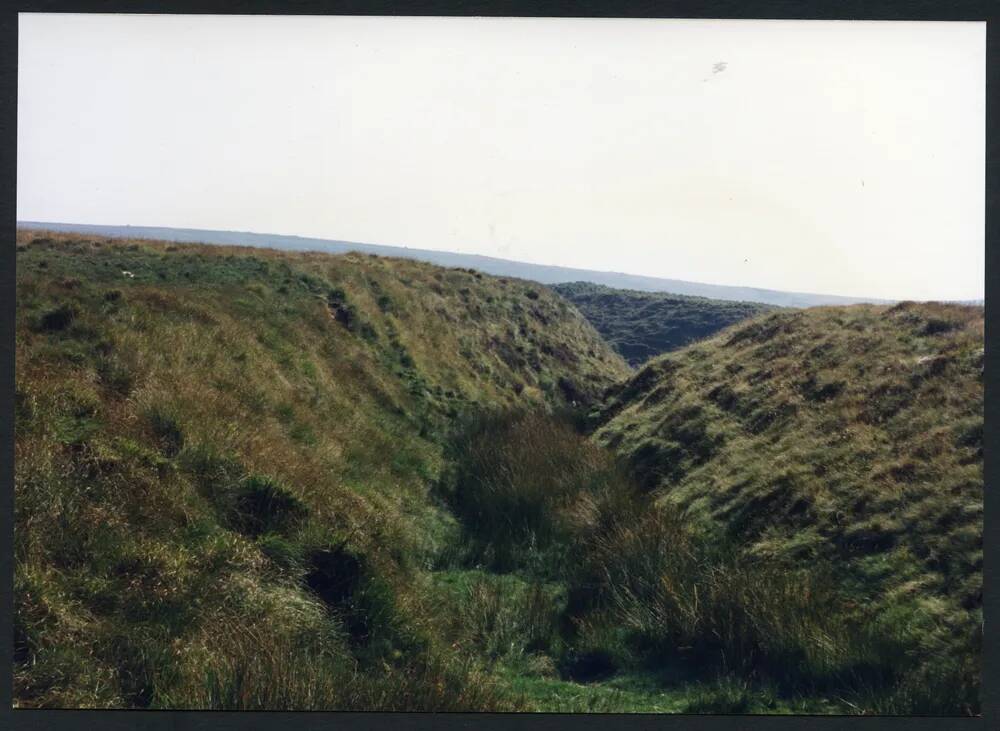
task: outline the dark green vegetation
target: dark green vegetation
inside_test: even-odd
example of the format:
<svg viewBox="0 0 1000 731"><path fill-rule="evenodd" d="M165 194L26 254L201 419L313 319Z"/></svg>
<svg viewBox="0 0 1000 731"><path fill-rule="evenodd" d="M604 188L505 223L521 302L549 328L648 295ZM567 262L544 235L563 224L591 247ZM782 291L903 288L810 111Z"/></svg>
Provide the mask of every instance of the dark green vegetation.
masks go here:
<svg viewBox="0 0 1000 731"><path fill-rule="evenodd" d="M571 305L533 283L364 255L328 256L21 232L18 237L15 486L15 698L22 707L84 707L874 713L976 713L982 472L981 310L933 307L859 308L769 315L651 364L634 375ZM829 429L864 405L866 431L854 442ZM770 479L787 490L771 498Z"/></svg>
<svg viewBox="0 0 1000 731"><path fill-rule="evenodd" d="M645 292L612 288L587 282L574 282L552 285L552 289L573 303L612 347L634 367L660 354L674 350L715 333L737 322L774 309L770 306L751 302L737 302L657 292Z"/></svg>

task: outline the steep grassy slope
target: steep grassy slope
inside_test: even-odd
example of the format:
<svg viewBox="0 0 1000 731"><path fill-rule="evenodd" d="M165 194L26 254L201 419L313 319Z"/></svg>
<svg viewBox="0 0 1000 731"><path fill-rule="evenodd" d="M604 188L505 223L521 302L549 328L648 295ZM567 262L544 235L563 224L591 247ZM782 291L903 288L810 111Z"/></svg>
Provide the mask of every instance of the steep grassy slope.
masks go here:
<svg viewBox="0 0 1000 731"><path fill-rule="evenodd" d="M20 706L209 708L878 713L976 714L981 623L982 309L932 305L809 310L760 316L632 372L571 304L533 283L365 255L330 256L20 232L18 242L15 425L15 696Z"/></svg>
<svg viewBox="0 0 1000 731"><path fill-rule="evenodd" d="M967 685L946 692L973 698L981 628L982 553L983 309L951 305L901 303L895 306L860 306L775 313L729 329L704 342L650 362L623 385L612 389L596 439L625 456L644 487L668 510L738 546L741 554L777 567L827 567L855 612L886 637L904 638L908 656L925 658L928 667L951 668Z"/></svg>
<svg viewBox="0 0 1000 731"><path fill-rule="evenodd" d="M696 340L704 338L739 321L773 309L772 306L754 303L717 300L664 293L616 289L586 282L555 284L551 288L573 303L607 341L634 367L659 354L675 350Z"/></svg>
<svg viewBox="0 0 1000 731"><path fill-rule="evenodd" d="M428 495L442 465L441 433L455 414L475 408L522 406L545 410L588 400L627 373L627 368L571 306L539 286L419 263L357 255L333 256L19 232L17 263L15 506L16 621L15 696L21 706L295 708L509 708L471 657L457 656L441 637L426 570L456 530L454 519Z"/></svg>

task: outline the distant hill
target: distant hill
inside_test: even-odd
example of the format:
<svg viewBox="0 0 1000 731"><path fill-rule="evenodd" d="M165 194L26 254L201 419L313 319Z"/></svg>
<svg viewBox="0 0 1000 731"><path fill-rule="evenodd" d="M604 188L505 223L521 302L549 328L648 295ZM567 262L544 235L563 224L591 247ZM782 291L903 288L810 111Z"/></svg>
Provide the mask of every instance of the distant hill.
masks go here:
<svg viewBox="0 0 1000 731"><path fill-rule="evenodd" d="M554 290L572 302L610 344L634 367L657 355L677 349L695 340L701 339L739 321L772 309L770 305L747 302L737 302L663 293L615 289L585 282L551 285Z"/></svg>
<svg viewBox="0 0 1000 731"><path fill-rule="evenodd" d="M304 237L244 232L158 227L103 225L22 221L17 224L20 228L72 232L108 237L125 237L196 243L239 245L301 251L318 251L337 254L351 251L419 260L449 267L474 268L488 274L533 280L545 284L585 281L620 289L669 293L734 301L755 302L787 307L808 307L822 305L842 305L860 303L889 303L885 300L792 292L746 287L708 284L614 272L605 272L566 267L531 264L486 256Z"/></svg>

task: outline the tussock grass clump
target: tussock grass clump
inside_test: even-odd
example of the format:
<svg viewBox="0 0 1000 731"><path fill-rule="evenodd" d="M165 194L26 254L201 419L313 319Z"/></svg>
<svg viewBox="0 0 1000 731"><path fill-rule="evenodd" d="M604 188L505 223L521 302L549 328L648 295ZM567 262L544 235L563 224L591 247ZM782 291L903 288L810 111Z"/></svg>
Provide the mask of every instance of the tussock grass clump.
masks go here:
<svg viewBox="0 0 1000 731"><path fill-rule="evenodd" d="M256 536L266 533L286 533L305 520L309 512L308 507L290 491L269 477L256 475L251 475L242 482L233 498L231 522L238 531L250 536Z"/></svg>
<svg viewBox="0 0 1000 731"><path fill-rule="evenodd" d="M113 352L101 353L96 360L96 373L97 381L109 391L115 397L124 398L130 395L136 386L136 376L134 368L125 358Z"/></svg>
<svg viewBox="0 0 1000 731"><path fill-rule="evenodd" d="M301 573L304 567L304 559L300 545L296 542L278 534L272 533L266 533L259 538L258 545L262 553L280 569L295 574Z"/></svg>
<svg viewBox="0 0 1000 731"><path fill-rule="evenodd" d="M480 577L468 584L465 595L460 600L460 626L462 630L462 641L470 643L477 652L491 661L504 660L518 660L534 653L542 654L556 652L559 648L558 623L560 608L559 597L551 588L537 582L523 584L511 579L506 580L489 577Z"/></svg>
<svg viewBox="0 0 1000 731"><path fill-rule="evenodd" d="M41 318L39 322L39 330L47 332L56 332L66 330L73 322L76 318L78 314L78 310L73 306L64 304L45 313Z"/></svg>
<svg viewBox="0 0 1000 731"><path fill-rule="evenodd" d="M680 661L703 672L713 667L749 678L764 677L786 681L806 690L810 683L829 683L839 673L850 674L852 667L871 660L866 648L856 646L858 627L851 620L848 605L825 566L796 569L741 555L735 547L693 531L681 517L656 509L632 522L621 522L590 545L583 574L621 622L639 637L637 645L646 649L647 659L655 662Z"/></svg>
<svg viewBox="0 0 1000 731"><path fill-rule="evenodd" d="M149 415L150 427L161 450L167 457L174 457L179 453L184 444L183 432L176 418L167 411L160 409L153 409Z"/></svg>
<svg viewBox="0 0 1000 731"><path fill-rule="evenodd" d="M272 653L258 651L212 669L206 675L203 686L191 693L192 708L215 710L336 710L449 712L501 712L515 710L515 704L506 698L495 682L465 659L448 656L408 665L361 672L342 662L314 654L308 650L280 650Z"/></svg>
<svg viewBox="0 0 1000 731"><path fill-rule="evenodd" d="M622 474L611 455L591 444L574 430L569 421L534 412L477 414L464 424L448 451L456 467L444 489L447 501L464 528L464 540L470 553L467 560L480 562L502 572L531 565L544 572L566 559L573 522L573 514L583 493L611 492L623 484Z"/></svg>

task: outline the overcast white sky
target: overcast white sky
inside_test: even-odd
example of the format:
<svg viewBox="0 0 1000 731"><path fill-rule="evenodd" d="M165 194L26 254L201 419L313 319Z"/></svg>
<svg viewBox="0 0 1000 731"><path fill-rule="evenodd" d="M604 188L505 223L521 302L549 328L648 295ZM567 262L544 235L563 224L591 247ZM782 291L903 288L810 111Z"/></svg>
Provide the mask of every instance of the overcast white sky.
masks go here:
<svg viewBox="0 0 1000 731"><path fill-rule="evenodd" d="M300 235L484 254L519 260L735 285L884 298L981 298L984 288L985 29L984 23L152 16L20 15L17 218L24 220L210 228Z"/></svg>

